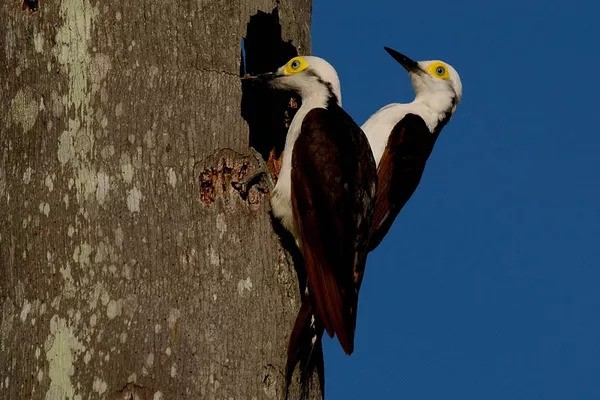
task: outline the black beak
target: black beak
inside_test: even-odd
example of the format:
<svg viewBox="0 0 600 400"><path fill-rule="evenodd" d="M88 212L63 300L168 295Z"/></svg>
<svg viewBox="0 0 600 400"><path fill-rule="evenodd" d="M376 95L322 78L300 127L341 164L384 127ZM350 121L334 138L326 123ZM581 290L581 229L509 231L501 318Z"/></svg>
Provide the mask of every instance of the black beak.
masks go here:
<svg viewBox="0 0 600 400"><path fill-rule="evenodd" d="M258 83L264 83L268 82L278 76L279 75L275 72L268 72L270 73L265 73L254 75L247 74L241 77L241 80L246 81L252 81Z"/></svg>
<svg viewBox="0 0 600 400"><path fill-rule="evenodd" d="M418 73L423 72L417 62L402 54L388 47L384 46L384 49L399 63L409 72L413 72Z"/></svg>

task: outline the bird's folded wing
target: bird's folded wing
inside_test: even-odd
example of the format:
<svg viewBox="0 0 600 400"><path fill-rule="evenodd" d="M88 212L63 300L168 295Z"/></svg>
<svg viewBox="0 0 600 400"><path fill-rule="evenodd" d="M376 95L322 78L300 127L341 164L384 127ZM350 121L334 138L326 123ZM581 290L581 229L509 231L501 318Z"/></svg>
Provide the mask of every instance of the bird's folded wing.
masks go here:
<svg viewBox="0 0 600 400"><path fill-rule="evenodd" d="M423 173L426 163L438 135L430 132L422 117L412 114L408 114L396 124L390 135L377 170L378 182L377 193L369 246L370 250L376 248L387 233L398 214L417 188Z"/></svg>
<svg viewBox="0 0 600 400"><path fill-rule="evenodd" d="M344 350L350 354L353 350L358 291L364 267L370 222L372 195L367 202L364 195L369 177L374 191L376 179L374 165L368 165L372 170L372 176L365 172L359 158L362 154L357 147L356 134L364 135L353 122L351 128L359 131L345 132L347 125L340 122L340 117L351 118L340 109L343 115L324 109L313 109L305 117L300 135L294 146L292 173L292 205L300 236L311 297L318 315L329 335L336 334ZM365 137L362 145L369 149ZM361 229L364 223L368 224L365 229Z"/></svg>

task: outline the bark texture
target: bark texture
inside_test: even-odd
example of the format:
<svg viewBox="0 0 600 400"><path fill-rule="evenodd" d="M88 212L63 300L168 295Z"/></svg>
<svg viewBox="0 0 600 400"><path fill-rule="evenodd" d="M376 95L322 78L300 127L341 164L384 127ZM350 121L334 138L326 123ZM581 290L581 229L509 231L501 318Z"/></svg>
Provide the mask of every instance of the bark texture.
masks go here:
<svg viewBox="0 0 600 400"><path fill-rule="evenodd" d="M281 399L287 339L299 305L296 273L272 228L267 195L254 187L245 198L232 185L257 167L247 148L253 134L266 156L271 146L258 139L264 126L281 126L284 115L265 123L252 111L247 93L242 103L242 86L239 79L242 37L255 37L246 53L247 67L258 73L283 63L292 52L308 53L311 1L281 0L112 1L78 0L43 1L24 11L16 0L0 4L0 399ZM260 52L273 56L265 63L257 61ZM273 39L261 45L260 35Z"/></svg>

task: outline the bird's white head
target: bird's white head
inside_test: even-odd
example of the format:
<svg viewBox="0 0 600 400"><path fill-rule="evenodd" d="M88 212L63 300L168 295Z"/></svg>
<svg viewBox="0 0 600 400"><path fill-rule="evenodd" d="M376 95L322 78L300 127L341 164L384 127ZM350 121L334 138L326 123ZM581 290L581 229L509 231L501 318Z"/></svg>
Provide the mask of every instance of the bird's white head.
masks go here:
<svg viewBox="0 0 600 400"><path fill-rule="evenodd" d="M414 61L406 56L392 49L385 47L386 51L407 70L411 78L412 84L415 91L417 100L421 99L427 102L433 102L432 106L436 108L440 108L439 112L446 111L451 111L453 114L462 98L462 85L460 77L457 71L449 64L445 62L437 60L423 61Z"/></svg>
<svg viewBox="0 0 600 400"><path fill-rule="evenodd" d="M334 68L328 62L321 58L313 56L298 56L293 58L275 72L258 76L260 78L266 79L271 87L286 90L290 90L296 92L304 99L308 98L313 95L319 95L323 93L330 94L335 96L338 104L341 105L341 91L339 78Z"/></svg>

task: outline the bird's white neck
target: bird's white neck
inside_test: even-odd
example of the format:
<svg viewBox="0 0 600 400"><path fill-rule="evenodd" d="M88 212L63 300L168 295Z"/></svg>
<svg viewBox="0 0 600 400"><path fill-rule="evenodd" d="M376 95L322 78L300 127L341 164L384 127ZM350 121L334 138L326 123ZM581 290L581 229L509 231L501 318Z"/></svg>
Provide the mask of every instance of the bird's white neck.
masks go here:
<svg viewBox="0 0 600 400"><path fill-rule="evenodd" d="M434 120L433 122L437 127L437 123L453 112L454 105L453 98L451 93L421 93L416 95L415 99L412 103L421 103L427 108ZM436 126L431 127L426 119L426 121L432 131Z"/></svg>

